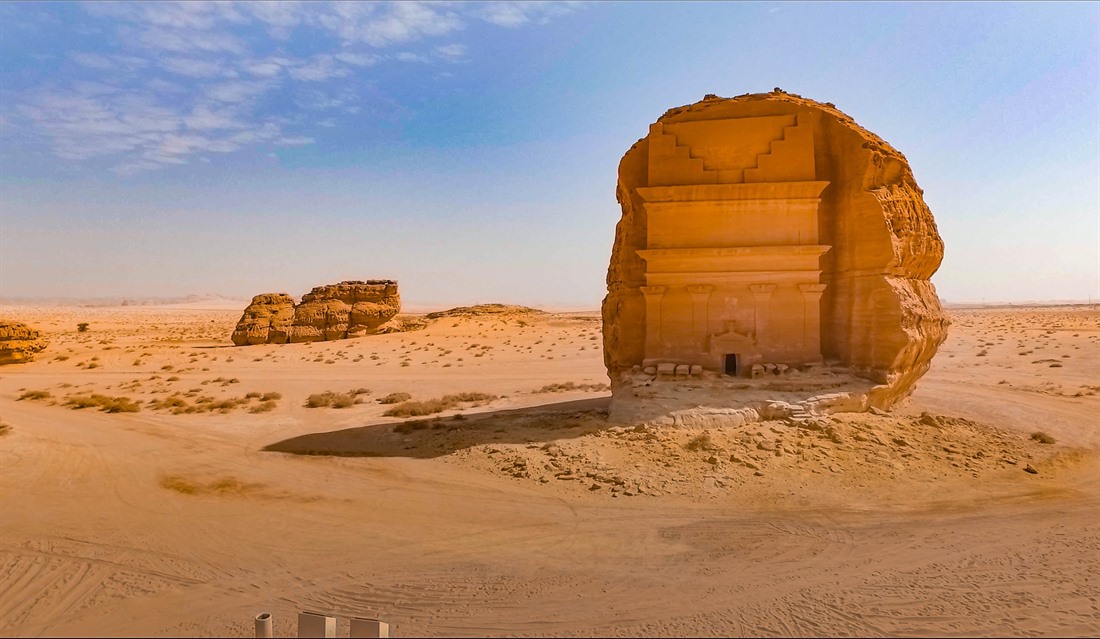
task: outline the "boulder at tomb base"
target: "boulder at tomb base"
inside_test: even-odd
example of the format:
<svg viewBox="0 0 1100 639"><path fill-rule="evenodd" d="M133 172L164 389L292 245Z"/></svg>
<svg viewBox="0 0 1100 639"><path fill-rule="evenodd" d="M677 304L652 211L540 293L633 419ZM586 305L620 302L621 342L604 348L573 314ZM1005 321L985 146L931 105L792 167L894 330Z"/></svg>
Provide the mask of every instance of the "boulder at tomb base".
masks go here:
<svg viewBox="0 0 1100 639"><path fill-rule="evenodd" d="M294 318L294 299L286 293L268 293L255 296L245 310L232 335L233 344L239 346L273 343L280 344L288 342L288 330Z"/></svg>
<svg viewBox="0 0 1100 639"><path fill-rule="evenodd" d="M933 218L903 154L834 107L779 90L727 99L714 97L667 111L621 159L616 195L623 211L614 238L603 307L605 364L615 390L630 371L664 364L699 365L717 375L747 375L753 364L833 365L880 384L870 396L870 404L885 407L908 395L946 337L948 323L930 279L942 262L944 246Z"/></svg>
<svg viewBox="0 0 1100 639"><path fill-rule="evenodd" d="M48 343L39 331L22 323L4 320L0 320L0 365L24 363L33 361L37 353L45 349Z"/></svg>

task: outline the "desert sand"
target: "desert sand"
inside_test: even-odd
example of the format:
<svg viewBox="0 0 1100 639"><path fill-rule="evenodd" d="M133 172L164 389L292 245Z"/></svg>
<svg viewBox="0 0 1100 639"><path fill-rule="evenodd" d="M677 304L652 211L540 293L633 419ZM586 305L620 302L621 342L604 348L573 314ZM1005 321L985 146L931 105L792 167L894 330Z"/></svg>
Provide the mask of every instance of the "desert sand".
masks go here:
<svg viewBox="0 0 1100 639"><path fill-rule="evenodd" d="M0 367L0 635L251 635L253 614L272 612L277 636L294 636L294 614L307 609L337 614L344 637L349 616L381 616L397 636L558 635L1097 635L1100 624L1100 308L1087 306L948 309L950 334L912 396L889 413L836 414L806 425L774 420L732 428L625 428L607 423L608 396L599 312L455 314L430 319L423 330L325 342L234 347L229 338L243 306L208 309L192 306L90 308L0 307L0 317L39 328L51 341L34 362ZM400 392L422 402L454 395L443 412L417 417L386 416L382 399Z"/></svg>

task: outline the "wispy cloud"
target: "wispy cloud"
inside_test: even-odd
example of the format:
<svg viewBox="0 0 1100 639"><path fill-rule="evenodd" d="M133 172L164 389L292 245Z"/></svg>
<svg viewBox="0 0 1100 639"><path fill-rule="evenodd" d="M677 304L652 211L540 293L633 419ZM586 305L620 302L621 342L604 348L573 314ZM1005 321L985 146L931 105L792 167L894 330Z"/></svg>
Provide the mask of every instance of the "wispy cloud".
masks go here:
<svg viewBox="0 0 1100 639"><path fill-rule="evenodd" d="M470 47L456 40L467 25L478 21L509 28L542 23L575 10L574 3L533 2L456 3L446 2L331 3L275 2L100 2L81 5L94 23L86 26L114 33L115 46L93 51L72 51L67 57L77 75L66 82L44 78L39 88L15 96L8 92L0 103L12 102L15 109L5 108L4 131L25 130L25 123L48 135L55 155L70 162L109 157L117 174L132 174L261 145L298 146L317 143L300 128L309 125L315 133L336 126L336 120L304 117L304 113L328 112L350 117L362 112L362 98L349 88L348 79L390 61L431 64L462 61ZM297 107L299 112L279 112L275 102L283 109Z"/></svg>

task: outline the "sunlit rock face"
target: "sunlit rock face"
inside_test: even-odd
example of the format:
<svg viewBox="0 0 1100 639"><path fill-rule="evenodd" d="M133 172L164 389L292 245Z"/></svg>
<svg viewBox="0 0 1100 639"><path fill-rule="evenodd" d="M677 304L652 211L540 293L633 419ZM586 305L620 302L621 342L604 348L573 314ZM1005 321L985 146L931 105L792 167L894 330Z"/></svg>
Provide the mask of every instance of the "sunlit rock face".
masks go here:
<svg viewBox="0 0 1100 639"><path fill-rule="evenodd" d="M295 305L293 299L285 293L256 295L244 312L232 336L235 345L274 344L345 339L372 334L400 311L400 300L396 280L369 280L365 281L347 281L336 284L316 287L303 296L301 303Z"/></svg>
<svg viewBox="0 0 1100 639"><path fill-rule="evenodd" d="M616 196L622 207L607 277L608 293L603 304L605 362L618 402L624 385L637 384L639 372L653 379L751 379L765 375L834 370L874 382L859 405L885 407L910 393L945 337L948 323L930 279L943 258L943 242L904 155L833 107L778 90L728 99L713 97L666 112L621 159Z"/></svg>

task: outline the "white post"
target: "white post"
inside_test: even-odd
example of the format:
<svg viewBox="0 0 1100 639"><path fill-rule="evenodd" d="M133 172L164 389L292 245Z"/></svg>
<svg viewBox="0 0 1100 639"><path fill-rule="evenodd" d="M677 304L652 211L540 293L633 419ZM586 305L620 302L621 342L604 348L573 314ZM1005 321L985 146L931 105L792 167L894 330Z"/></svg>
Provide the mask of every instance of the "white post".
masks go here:
<svg viewBox="0 0 1100 639"><path fill-rule="evenodd" d="M271 639L273 636L273 623L271 614L267 612L263 612L255 616L255 637L262 639Z"/></svg>

